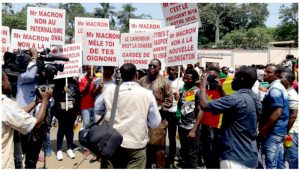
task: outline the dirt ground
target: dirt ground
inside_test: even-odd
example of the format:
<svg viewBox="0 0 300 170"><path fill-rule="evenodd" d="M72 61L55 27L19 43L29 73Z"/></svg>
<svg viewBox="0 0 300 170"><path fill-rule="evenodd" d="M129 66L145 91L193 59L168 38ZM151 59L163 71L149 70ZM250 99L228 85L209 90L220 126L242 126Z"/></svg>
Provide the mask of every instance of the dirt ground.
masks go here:
<svg viewBox="0 0 300 170"><path fill-rule="evenodd" d="M75 155L75 159L70 159L66 154L66 140L64 137L63 148L62 146L63 156L64 156L62 161L58 161L56 158L56 143L57 127L52 126L50 133L51 144L52 152L51 157L46 157L46 168L49 169L99 169L100 167L100 163L99 161L92 163L90 163L90 159L93 158L93 154L84 155L83 153L83 149L80 147L76 149L73 151ZM74 142L77 146L81 146L79 145L78 136L78 131L75 131L74 136ZM38 170L44 168L44 162L38 162L37 166ZM40 155L42 155L45 153L41 150ZM80 122L79 125L79 129L80 129L82 125Z"/></svg>

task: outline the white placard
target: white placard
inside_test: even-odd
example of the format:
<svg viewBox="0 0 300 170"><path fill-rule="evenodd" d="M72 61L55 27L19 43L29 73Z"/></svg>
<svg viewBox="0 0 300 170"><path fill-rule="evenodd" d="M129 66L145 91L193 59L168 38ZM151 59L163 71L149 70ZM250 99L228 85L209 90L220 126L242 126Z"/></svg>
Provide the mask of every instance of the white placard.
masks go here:
<svg viewBox="0 0 300 170"><path fill-rule="evenodd" d="M50 48L51 37L49 34L34 32L26 31L24 30L12 29L11 38L11 46L10 51L15 51L19 49L23 49L36 48L39 52L46 48Z"/></svg>
<svg viewBox="0 0 300 170"><path fill-rule="evenodd" d="M162 3L162 8L165 21L165 23L167 26L174 25L176 26L176 28L193 23L198 22L199 22L199 27L201 27L201 23L199 13L198 8L196 3Z"/></svg>
<svg viewBox="0 0 300 170"><path fill-rule="evenodd" d="M10 43L10 31L9 27L5 26L1 26L1 64L5 64L4 63L3 57L4 53L9 51Z"/></svg>
<svg viewBox="0 0 300 170"><path fill-rule="evenodd" d="M65 43L65 30L66 14L65 10L60 9L46 8L32 7L28 7L27 10L27 31L37 32L43 34L49 34L51 37L51 44L54 45L64 45Z"/></svg>
<svg viewBox="0 0 300 170"><path fill-rule="evenodd" d="M198 22L186 26L182 26L182 27L176 29L169 34L169 39L167 49L167 53L166 66L175 66L187 64L194 64L197 62L197 58L196 51L197 53L198 35Z"/></svg>
<svg viewBox="0 0 300 170"><path fill-rule="evenodd" d="M57 79L64 78L68 77L79 76L81 72L82 62L82 47L80 43L76 43L78 44L73 44L65 45L61 47L55 48L56 49L52 50L52 54L62 57L66 58L70 58L68 62L57 62L56 60L56 63L64 64L64 68L63 72L58 72L56 77L54 78Z"/></svg>
<svg viewBox="0 0 300 170"><path fill-rule="evenodd" d="M148 32L152 32L161 28L161 20L153 20L137 19L130 19L129 22L129 33L135 33Z"/></svg>
<svg viewBox="0 0 300 170"><path fill-rule="evenodd" d="M83 28L98 29L105 30L109 30L109 19L99 18L91 18L79 17L75 17L75 43L79 43L82 42L83 30Z"/></svg>
<svg viewBox="0 0 300 170"><path fill-rule="evenodd" d="M83 44L83 65L88 65L109 66L118 66L120 50L120 33L119 31L109 30L89 29L85 29L84 27Z"/></svg>
<svg viewBox="0 0 300 170"><path fill-rule="evenodd" d="M150 33L125 33L121 35L121 39L122 53L121 55L122 59L120 65L127 63L131 63L135 65L138 69L148 68L148 65L151 59L153 59L153 51L154 37L154 33L152 32L148 32Z"/></svg>
<svg viewBox="0 0 300 170"><path fill-rule="evenodd" d="M154 44L153 53L153 57L160 60L160 61L164 63L166 59L167 41L168 43L169 35L170 31L171 31L175 30L175 26L170 26L154 31Z"/></svg>

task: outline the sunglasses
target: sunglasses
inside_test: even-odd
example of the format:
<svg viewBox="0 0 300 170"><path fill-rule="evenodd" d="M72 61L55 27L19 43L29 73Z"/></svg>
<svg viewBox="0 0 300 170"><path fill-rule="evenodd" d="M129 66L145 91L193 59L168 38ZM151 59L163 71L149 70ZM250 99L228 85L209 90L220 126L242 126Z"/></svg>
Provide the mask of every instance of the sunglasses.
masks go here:
<svg viewBox="0 0 300 170"><path fill-rule="evenodd" d="M153 64L149 64L148 66L149 68L154 67L152 68L157 68L158 66Z"/></svg>

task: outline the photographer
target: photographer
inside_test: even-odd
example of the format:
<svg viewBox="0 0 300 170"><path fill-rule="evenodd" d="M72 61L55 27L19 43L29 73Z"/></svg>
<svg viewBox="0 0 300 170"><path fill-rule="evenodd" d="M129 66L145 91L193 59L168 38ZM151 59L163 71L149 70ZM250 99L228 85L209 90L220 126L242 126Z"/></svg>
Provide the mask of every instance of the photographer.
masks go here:
<svg viewBox="0 0 300 170"><path fill-rule="evenodd" d="M23 134L27 134L34 128L40 128L41 124L44 119L46 113L48 102L52 95L52 89L46 88L43 93L39 88L39 91L41 98L37 99L37 100L30 103L22 109L22 107L14 101L10 99L6 96L11 90L11 86L7 76L5 72L2 72L2 92L6 95L2 95L2 154L2 168L15 168L13 158L13 128ZM41 103L41 107L35 117L31 116L28 112L29 112L39 103Z"/></svg>
<svg viewBox="0 0 300 170"><path fill-rule="evenodd" d="M22 168L22 154L25 155L25 168L36 168L36 164L39 158L45 159L39 156L40 150L42 146L43 142L45 142L45 146L46 154L49 155L51 154L50 136L50 132L47 124L43 120L42 126L33 131L29 134L25 135L19 134L15 135L15 162L16 168ZM26 52L22 52L22 57L26 58L26 54L30 56L30 61L25 72L19 74L17 84L17 92L16 101L23 107L25 106L35 99L35 97L38 93L37 94L37 89L38 85L47 83L47 76L45 73L43 61L38 60L38 53L35 48L31 48ZM37 110L29 112L32 115L36 114ZM49 104L48 109L46 115L49 115ZM20 140L17 139L20 138Z"/></svg>
<svg viewBox="0 0 300 170"><path fill-rule="evenodd" d="M38 82L36 78L37 72L38 71L37 62L38 53L36 49L35 48L31 48L27 51L29 51L30 57L30 61L25 72L18 75L17 84L17 88L16 101L21 107L25 107L27 105L35 99L35 93ZM23 168L22 158L23 156L24 143L26 142L28 135L21 135L17 132L15 132L14 142L15 148L15 154L14 152L15 160L15 168ZM31 111L30 114L33 115L33 111ZM22 150L21 148L22 145Z"/></svg>

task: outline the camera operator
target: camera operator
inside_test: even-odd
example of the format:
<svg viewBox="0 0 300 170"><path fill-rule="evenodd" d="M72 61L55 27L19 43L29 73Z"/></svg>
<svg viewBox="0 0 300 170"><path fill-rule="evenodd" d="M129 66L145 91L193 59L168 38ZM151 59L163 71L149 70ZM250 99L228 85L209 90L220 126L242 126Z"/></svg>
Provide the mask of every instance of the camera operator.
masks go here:
<svg viewBox="0 0 300 170"><path fill-rule="evenodd" d="M15 135L15 162L16 168L22 168L22 154L26 155L25 156L25 168L35 168L37 161L39 157L39 153L43 142L45 138L46 148L46 153L51 152L50 139L50 134L46 135L42 132L47 127L43 124L42 128L38 128L41 130L35 130L40 132L42 138L36 133L30 132L32 133L26 135L18 134ZM26 72L19 74L17 84L17 92L16 99L17 103L23 107L27 105L35 99L36 93L36 89L40 81L43 81L43 79L46 79L44 72L39 71L38 62L37 63L38 53L35 48L31 48L28 50L30 57L30 63L28 64ZM30 114L32 115L35 113L31 110ZM49 110L49 104L48 106L48 112Z"/></svg>
<svg viewBox="0 0 300 170"><path fill-rule="evenodd" d="M15 168L13 158L13 153L14 149L13 144L13 130L16 130L23 134L27 134L34 128L39 128L45 116L49 100L52 96L52 89L47 88L42 92L39 88L39 93L41 97L34 101L33 101L23 108L17 102L10 99L6 96L11 90L11 86L6 73L2 71L2 93L3 91L2 98L2 135L2 169L7 168L11 169ZM31 116L28 112L32 111L38 103L41 103L41 107L35 117Z"/></svg>
<svg viewBox="0 0 300 170"><path fill-rule="evenodd" d="M21 107L25 107L27 105L35 99L35 93L37 85L36 75L38 70L36 62L38 55L37 50L33 48L30 48L29 51L31 57L26 72L22 73L18 75L17 84L17 88L16 101ZM22 154L21 143L24 143L24 136L19 134L16 130L14 138L14 148L15 154L14 152L15 162L15 168L23 168L22 158ZM33 111L31 111L30 114L33 115Z"/></svg>

